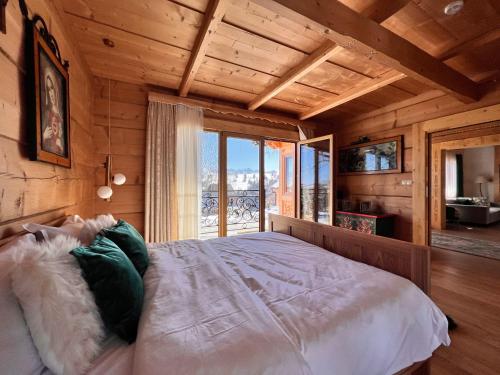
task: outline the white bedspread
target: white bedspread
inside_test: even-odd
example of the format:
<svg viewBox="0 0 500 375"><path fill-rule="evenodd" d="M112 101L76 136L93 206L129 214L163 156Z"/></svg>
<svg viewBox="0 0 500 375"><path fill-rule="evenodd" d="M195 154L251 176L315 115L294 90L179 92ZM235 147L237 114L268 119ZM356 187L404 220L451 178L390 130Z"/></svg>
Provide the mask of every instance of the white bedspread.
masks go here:
<svg viewBox="0 0 500 375"><path fill-rule="evenodd" d="M145 276L146 296L135 349L133 370L134 374L350 374L391 374L416 362L426 359L441 344L449 345L446 318L428 297L407 280L372 267L351 261L291 237L274 233L261 233L250 235L201 241L182 241L155 245L151 253L152 263Z"/></svg>

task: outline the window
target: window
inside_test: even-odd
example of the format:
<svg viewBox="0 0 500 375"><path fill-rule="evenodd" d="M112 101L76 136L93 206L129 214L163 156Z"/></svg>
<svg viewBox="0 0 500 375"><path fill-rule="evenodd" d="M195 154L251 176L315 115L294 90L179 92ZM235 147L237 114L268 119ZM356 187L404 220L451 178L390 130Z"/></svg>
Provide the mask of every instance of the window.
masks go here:
<svg viewBox="0 0 500 375"><path fill-rule="evenodd" d="M446 155L445 178L446 184L445 191L445 195L446 199L451 199L457 197L457 158L455 153L448 152Z"/></svg>
<svg viewBox="0 0 500 375"><path fill-rule="evenodd" d="M200 239L204 239L218 237L219 231L219 134L216 132L205 131L202 133L201 148L201 181L202 191L201 208Z"/></svg>
<svg viewBox="0 0 500 375"><path fill-rule="evenodd" d="M292 193L293 191L294 179L294 157L290 156L286 156L288 157L285 157L285 192L288 193Z"/></svg>

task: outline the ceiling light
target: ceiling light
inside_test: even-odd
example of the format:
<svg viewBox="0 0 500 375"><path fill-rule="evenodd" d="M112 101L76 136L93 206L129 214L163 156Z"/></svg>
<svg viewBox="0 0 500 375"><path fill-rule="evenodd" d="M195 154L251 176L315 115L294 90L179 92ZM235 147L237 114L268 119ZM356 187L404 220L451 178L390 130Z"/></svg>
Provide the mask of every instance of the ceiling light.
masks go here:
<svg viewBox="0 0 500 375"><path fill-rule="evenodd" d="M111 187L111 183L114 183L116 185L123 185L126 181L126 176L122 173L117 173L112 176L112 166L111 143L111 88L110 81L108 78L108 153L106 157L106 161L102 164L105 169L105 184L101 186L97 189L97 194L99 198L109 201L111 196L113 195L113 191Z"/></svg>
<svg viewBox="0 0 500 375"><path fill-rule="evenodd" d="M444 9L444 13L449 16L450 16L454 15L458 13L463 9L464 5L464 1L462 0L456 0L458 1L453 1L446 5Z"/></svg>

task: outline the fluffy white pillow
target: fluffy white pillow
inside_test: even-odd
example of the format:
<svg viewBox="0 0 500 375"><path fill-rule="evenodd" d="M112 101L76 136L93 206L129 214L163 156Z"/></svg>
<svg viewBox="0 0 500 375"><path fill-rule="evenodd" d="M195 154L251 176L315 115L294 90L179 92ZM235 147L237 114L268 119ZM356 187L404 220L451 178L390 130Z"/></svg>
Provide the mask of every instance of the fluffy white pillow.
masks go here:
<svg viewBox="0 0 500 375"><path fill-rule="evenodd" d="M111 227L117 224L117 222L111 214L107 214L105 215L100 215L93 219L89 219L85 220L85 223L79 237L80 241L85 245L89 245L95 238L96 236L102 229Z"/></svg>
<svg viewBox="0 0 500 375"><path fill-rule="evenodd" d="M16 266L12 273L13 289L21 305L34 342L45 365L56 374L83 374L99 352L105 331L93 296L81 274L77 260L68 252L81 245L77 239L66 236L59 236L49 241L17 247L15 251Z"/></svg>
<svg viewBox="0 0 500 375"><path fill-rule="evenodd" d="M11 273L14 267L12 256L13 248L23 243L32 245L36 242L34 234L28 234L8 243L0 248L0 361L0 374L41 374L45 367L41 360L31 337L20 306L12 290L11 281Z"/></svg>

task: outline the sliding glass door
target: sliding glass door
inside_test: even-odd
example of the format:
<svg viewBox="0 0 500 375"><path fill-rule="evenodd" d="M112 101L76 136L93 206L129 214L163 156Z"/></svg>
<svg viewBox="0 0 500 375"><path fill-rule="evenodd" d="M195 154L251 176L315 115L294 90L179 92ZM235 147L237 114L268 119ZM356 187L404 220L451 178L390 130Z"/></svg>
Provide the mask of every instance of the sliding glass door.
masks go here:
<svg viewBox="0 0 500 375"><path fill-rule="evenodd" d="M227 152L226 153L226 205L225 209L226 213L226 235L229 236L248 233L258 232L260 229L260 205L261 153L260 151L261 145L260 139L251 139L233 136L225 136Z"/></svg>
<svg viewBox="0 0 500 375"><path fill-rule="evenodd" d="M261 137L254 137L232 133L205 131L202 137L202 174L201 178L202 196L200 239L205 239L220 236L229 236L266 230L268 213L275 213L295 217L295 143L278 140L268 140Z"/></svg>

